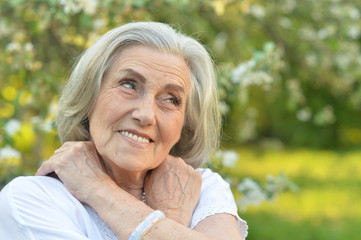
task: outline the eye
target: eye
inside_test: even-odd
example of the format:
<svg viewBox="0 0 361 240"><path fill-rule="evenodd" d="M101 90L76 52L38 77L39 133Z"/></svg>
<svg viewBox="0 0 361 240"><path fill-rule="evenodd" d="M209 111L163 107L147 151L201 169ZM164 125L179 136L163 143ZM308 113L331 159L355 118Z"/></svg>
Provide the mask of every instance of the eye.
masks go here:
<svg viewBox="0 0 361 240"><path fill-rule="evenodd" d="M181 100L178 98L174 96L173 96L169 98L168 97L167 101L172 104L176 106L179 106L181 104Z"/></svg>
<svg viewBox="0 0 361 240"><path fill-rule="evenodd" d="M134 90L136 89L136 83L132 80L125 80L121 82L120 85L126 88L128 88Z"/></svg>

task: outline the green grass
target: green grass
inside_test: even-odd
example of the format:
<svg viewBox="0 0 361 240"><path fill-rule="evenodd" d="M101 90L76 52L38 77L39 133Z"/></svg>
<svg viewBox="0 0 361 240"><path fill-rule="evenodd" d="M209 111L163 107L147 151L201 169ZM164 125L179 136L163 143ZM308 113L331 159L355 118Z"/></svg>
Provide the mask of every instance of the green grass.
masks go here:
<svg viewBox="0 0 361 240"><path fill-rule="evenodd" d="M250 177L262 183L268 174L277 175L284 172L289 179L296 183L301 190L297 193L290 192L282 193L273 203L265 202L258 206L252 206L248 208L246 213L240 213L242 218L248 221L249 227L249 235L246 240L270 239L285 240L293 239L297 240L318 239L322 240L361 239L359 228L361 224L361 151L343 152L304 150L262 151L258 149L242 149L238 151L240 158L235 167L226 170L232 175L241 178Z"/></svg>
<svg viewBox="0 0 361 240"><path fill-rule="evenodd" d="M264 213L255 213L245 214L244 217L247 221L249 225L249 234L246 240L280 240L284 239L293 240L304 240L308 239L317 240L338 240L342 239L353 240L360 239L359 227L361 223L361 220L344 218L342 221L324 221L317 223L308 220L304 220L296 222L293 222L286 218L262 212Z"/></svg>

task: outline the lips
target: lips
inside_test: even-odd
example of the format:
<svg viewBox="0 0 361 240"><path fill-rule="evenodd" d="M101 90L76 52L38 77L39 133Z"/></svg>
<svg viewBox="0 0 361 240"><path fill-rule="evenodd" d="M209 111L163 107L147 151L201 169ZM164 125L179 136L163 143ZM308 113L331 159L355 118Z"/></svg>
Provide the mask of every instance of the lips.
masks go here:
<svg viewBox="0 0 361 240"><path fill-rule="evenodd" d="M141 143L148 143L153 142L153 140L145 136L140 136L136 133L127 131L125 130L123 130L119 132L121 133L121 134L132 139Z"/></svg>

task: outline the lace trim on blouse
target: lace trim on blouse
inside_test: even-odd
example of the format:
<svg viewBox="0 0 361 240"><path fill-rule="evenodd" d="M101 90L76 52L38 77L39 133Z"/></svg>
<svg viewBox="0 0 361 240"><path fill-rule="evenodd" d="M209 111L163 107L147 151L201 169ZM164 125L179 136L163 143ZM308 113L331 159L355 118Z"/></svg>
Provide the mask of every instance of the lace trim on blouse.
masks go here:
<svg viewBox="0 0 361 240"><path fill-rule="evenodd" d="M215 214L222 213L226 213L234 216L237 217L238 223L241 233L242 237L245 239L248 234L248 226L246 222L238 216L237 211L237 210L225 203L218 203L220 204L204 207L199 210L193 215L191 223L191 228L193 229L198 223L206 218Z"/></svg>
<svg viewBox="0 0 361 240"><path fill-rule="evenodd" d="M99 216L93 208L87 205L84 205L84 206L89 214L91 219L93 220L95 224L98 228L101 234L105 240L118 240L118 238L117 236L109 227Z"/></svg>
<svg viewBox="0 0 361 240"><path fill-rule="evenodd" d="M237 217L239 226L241 233L242 237L245 239L248 233L248 226L246 222L240 218L235 213L235 209L231 208L226 204L217 204L219 205L206 207L199 210L197 214L192 217L191 227L192 229L201 221L207 217L219 213L225 213L230 214ZM84 205L89 214L91 218L95 223L105 240L118 240L117 236L109 227L99 216L94 209L87 205Z"/></svg>

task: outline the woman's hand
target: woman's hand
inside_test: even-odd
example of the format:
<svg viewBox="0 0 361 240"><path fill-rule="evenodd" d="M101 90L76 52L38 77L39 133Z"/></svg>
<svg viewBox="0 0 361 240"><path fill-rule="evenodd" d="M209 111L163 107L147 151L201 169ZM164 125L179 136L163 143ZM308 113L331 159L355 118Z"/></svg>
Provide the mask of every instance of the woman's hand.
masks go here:
<svg viewBox="0 0 361 240"><path fill-rule="evenodd" d="M189 227L194 210L198 203L200 194L202 179L200 174L194 170L191 166L186 164L181 158L173 157L169 155L165 161L161 165L154 169L146 176L144 186L148 205L154 209L158 209L164 212L166 216L188 227Z"/></svg>
<svg viewBox="0 0 361 240"><path fill-rule="evenodd" d="M64 184L70 193L80 201L86 203L89 201L90 195L94 190L106 185L106 183L112 182L111 178L105 173L104 166L96 149L94 143L90 142L84 142L80 141L78 142L65 142L60 148L55 151L53 156L49 160L45 161L37 171L36 175L40 176L44 176L54 172L56 173L58 177Z"/></svg>

